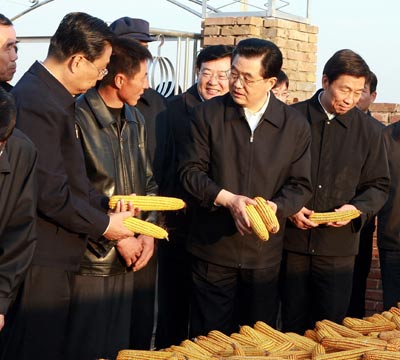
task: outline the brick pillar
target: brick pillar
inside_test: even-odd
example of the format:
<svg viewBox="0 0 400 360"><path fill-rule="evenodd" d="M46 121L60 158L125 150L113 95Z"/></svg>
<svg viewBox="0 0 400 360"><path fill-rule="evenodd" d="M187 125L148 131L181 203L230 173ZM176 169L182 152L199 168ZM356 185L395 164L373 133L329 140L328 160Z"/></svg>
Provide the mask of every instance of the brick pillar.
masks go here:
<svg viewBox="0 0 400 360"><path fill-rule="evenodd" d="M290 82L289 89L290 93L289 102L300 100L304 100L312 96L315 91L317 55L317 39L318 27L293 21L274 18L248 17L226 17L214 18L205 18L202 24L202 33L203 35L202 46L216 45L220 44L229 45L235 45L242 39L254 37L266 39L275 43L281 50L283 54L283 69L288 76Z"/></svg>
<svg viewBox="0 0 400 360"><path fill-rule="evenodd" d="M374 117L386 125L396 122L400 120L400 104L388 103L373 103L370 107L371 112Z"/></svg>

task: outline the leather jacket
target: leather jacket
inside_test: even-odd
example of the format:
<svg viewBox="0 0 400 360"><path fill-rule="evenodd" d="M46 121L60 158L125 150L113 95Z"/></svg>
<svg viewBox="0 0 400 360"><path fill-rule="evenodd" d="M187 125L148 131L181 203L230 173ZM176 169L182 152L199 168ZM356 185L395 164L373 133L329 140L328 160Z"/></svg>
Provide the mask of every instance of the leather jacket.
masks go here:
<svg viewBox="0 0 400 360"><path fill-rule="evenodd" d="M116 194L156 195L158 190L147 153L146 136L146 130L143 116L138 110L125 104L124 109L125 117L121 119L120 130L116 121L98 93L97 89L93 88L77 99L76 116L76 132L82 144L88 177L97 190L109 197ZM106 239L90 239L80 268L80 274L85 275L107 276L129 271L113 243ZM143 219L155 223L157 219L155 212L141 214Z"/></svg>

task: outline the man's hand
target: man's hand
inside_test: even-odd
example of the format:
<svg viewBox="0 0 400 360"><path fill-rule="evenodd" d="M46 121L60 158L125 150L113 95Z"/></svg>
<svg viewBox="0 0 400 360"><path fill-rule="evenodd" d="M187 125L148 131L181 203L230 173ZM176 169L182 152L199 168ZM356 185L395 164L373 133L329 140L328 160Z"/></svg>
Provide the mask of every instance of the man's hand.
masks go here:
<svg viewBox="0 0 400 360"><path fill-rule="evenodd" d="M293 223L300 229L306 230L317 227L318 225L307 218L313 213L313 211L308 209L304 206L299 212L289 217L289 220Z"/></svg>
<svg viewBox="0 0 400 360"><path fill-rule="evenodd" d="M4 326L5 322L5 319L4 314L0 314L0 332Z"/></svg>
<svg viewBox="0 0 400 360"><path fill-rule="evenodd" d="M229 209L232 216L235 222L237 228L241 235L253 232L251 231L250 222L246 210L246 205L248 204L257 205L256 201L252 199L242 195L237 195L232 193L225 190L221 190L217 196L215 202L217 205L221 205Z"/></svg>
<svg viewBox="0 0 400 360"><path fill-rule="evenodd" d="M109 214L110 221L107 231L102 235L109 240L120 240L134 235L134 233L126 228L123 222L126 219L133 216L132 212L128 211L124 211L126 212L114 213Z"/></svg>
<svg viewBox="0 0 400 360"><path fill-rule="evenodd" d="M143 250L140 256L134 265L133 270L137 271L141 269L146 266L148 262L151 258L154 252L154 238L149 236L143 235L139 235L138 238L142 241L143 245Z"/></svg>
<svg viewBox="0 0 400 360"><path fill-rule="evenodd" d="M326 226L337 227L342 227L348 224L351 220L345 220L347 221L331 222L326 224ZM337 212L347 210L356 210L358 209L354 206L349 204L344 204L344 205L337 209L334 210L337 211Z"/></svg>
<svg viewBox="0 0 400 360"><path fill-rule="evenodd" d="M143 245L142 240L138 238L133 236L134 237L129 237L118 241L116 247L118 251L125 261L126 265L129 267L133 265L137 260L140 256L143 250Z"/></svg>

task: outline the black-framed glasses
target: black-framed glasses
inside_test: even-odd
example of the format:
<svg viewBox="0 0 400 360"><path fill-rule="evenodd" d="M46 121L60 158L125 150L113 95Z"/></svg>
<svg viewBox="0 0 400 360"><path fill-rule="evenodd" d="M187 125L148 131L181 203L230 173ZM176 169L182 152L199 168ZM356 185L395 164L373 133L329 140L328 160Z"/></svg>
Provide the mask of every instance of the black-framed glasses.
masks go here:
<svg viewBox="0 0 400 360"><path fill-rule="evenodd" d="M93 66L93 67L98 73L98 77L100 77L102 78L108 74L108 69L106 68L102 69L98 69L96 65L92 62L87 59L83 56L81 57L87 62Z"/></svg>
<svg viewBox="0 0 400 360"><path fill-rule="evenodd" d="M230 70L228 73L228 78L234 82L235 82L239 80L242 86L245 86L250 87L254 85L256 83L267 79L263 78L254 80L252 79L251 79L245 75L243 75L238 72L234 70Z"/></svg>

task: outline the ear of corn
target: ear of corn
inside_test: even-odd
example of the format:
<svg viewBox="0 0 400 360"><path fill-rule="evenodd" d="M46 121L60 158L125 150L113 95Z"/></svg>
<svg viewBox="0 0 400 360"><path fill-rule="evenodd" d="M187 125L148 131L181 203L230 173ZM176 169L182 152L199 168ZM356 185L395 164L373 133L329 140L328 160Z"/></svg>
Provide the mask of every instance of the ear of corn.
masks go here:
<svg viewBox="0 0 400 360"><path fill-rule="evenodd" d="M141 196L115 195L110 197L109 204L109 209L115 209L116 205L120 200L124 200L124 205L125 205L123 210L127 210L128 203L131 202L135 208L139 208L143 211L160 211L175 210L179 210L185 207L185 202L181 199L172 197L154 196Z"/></svg>
<svg viewBox="0 0 400 360"><path fill-rule="evenodd" d="M317 355L312 359L314 360L359 360L363 358L363 354L368 351L372 349L370 348L360 348L358 349L348 350L331 353L327 354Z"/></svg>
<svg viewBox="0 0 400 360"><path fill-rule="evenodd" d="M364 360L399 360L400 358L400 352L391 352L379 350L371 350L373 351L368 351L364 354L363 359Z"/></svg>
<svg viewBox="0 0 400 360"><path fill-rule="evenodd" d="M265 225L256 209L254 205L250 204L246 205L246 212L249 218L252 230L261 240L267 241L269 238L269 233Z"/></svg>
<svg viewBox="0 0 400 360"><path fill-rule="evenodd" d="M168 235L167 231L160 227L156 225L151 223L134 217L131 217L124 220L124 224L127 228L135 233L141 234L153 237L159 239L168 239Z"/></svg>
<svg viewBox="0 0 400 360"><path fill-rule="evenodd" d="M318 356L316 355L321 355L326 354L326 352L325 348L322 344L318 344L318 342L312 349L311 353L312 359L316 358Z"/></svg>
<svg viewBox="0 0 400 360"><path fill-rule="evenodd" d="M318 343L304 336L302 336L296 333L290 332L284 333L291 338L291 341L295 344L296 348L305 350L311 352L313 349Z"/></svg>
<svg viewBox="0 0 400 360"><path fill-rule="evenodd" d="M363 347L371 347L371 348L384 350L385 349L389 349L389 344L383 340L371 338L365 336L360 338L331 338L327 337L321 340L322 345L326 348L341 350L348 350L355 349ZM396 346L390 346L394 350Z"/></svg>
<svg viewBox="0 0 400 360"><path fill-rule="evenodd" d="M138 350L123 350L119 351L117 356L117 360L140 360L144 359L155 360L161 360L168 359L171 355L171 353L166 352L162 351Z"/></svg>
<svg viewBox="0 0 400 360"><path fill-rule="evenodd" d="M378 332L390 330L394 330L396 328L396 324L392 322L383 323L373 323L369 321L359 319L355 318L347 317L343 319L343 325L363 334L368 334L374 332Z"/></svg>
<svg viewBox="0 0 400 360"><path fill-rule="evenodd" d="M361 212L358 210L342 210L344 211L322 212L316 212L312 213L309 217L309 220L313 221L315 223L320 224L332 222L338 222L351 220L360 216Z"/></svg>
<svg viewBox="0 0 400 360"><path fill-rule="evenodd" d="M266 227L269 232L274 234L278 232L280 228L280 225L275 213L271 207L270 207L265 199L261 197L255 197L254 200L258 203L255 207Z"/></svg>
<svg viewBox="0 0 400 360"><path fill-rule="evenodd" d="M284 343L289 342L293 344L294 345L290 337L287 335L275 329L264 322L262 321L257 321L253 328L259 331L265 335L269 338L277 342L278 343Z"/></svg>
<svg viewBox="0 0 400 360"><path fill-rule="evenodd" d="M345 326L334 322L329 320L324 319L322 322L334 330L341 335L345 337L357 338L358 337L362 336L362 334Z"/></svg>

